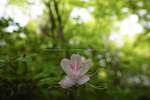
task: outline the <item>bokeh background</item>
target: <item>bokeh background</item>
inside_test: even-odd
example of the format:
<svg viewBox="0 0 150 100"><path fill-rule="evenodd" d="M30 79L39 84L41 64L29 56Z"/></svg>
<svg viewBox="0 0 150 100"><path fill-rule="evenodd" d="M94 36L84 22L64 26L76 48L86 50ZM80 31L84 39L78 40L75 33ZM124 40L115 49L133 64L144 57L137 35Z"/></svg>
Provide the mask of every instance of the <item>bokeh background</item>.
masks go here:
<svg viewBox="0 0 150 100"><path fill-rule="evenodd" d="M0 0L0 100L64 100L128 100L150 100L150 0ZM83 60L87 59L91 61L91 67L87 75L95 74L90 77L89 83L95 86L108 87L105 89L96 89L86 84L83 85L79 88L65 89L59 88L59 83L66 74L61 68L60 63L63 58L70 58L72 54L80 54Z"/></svg>

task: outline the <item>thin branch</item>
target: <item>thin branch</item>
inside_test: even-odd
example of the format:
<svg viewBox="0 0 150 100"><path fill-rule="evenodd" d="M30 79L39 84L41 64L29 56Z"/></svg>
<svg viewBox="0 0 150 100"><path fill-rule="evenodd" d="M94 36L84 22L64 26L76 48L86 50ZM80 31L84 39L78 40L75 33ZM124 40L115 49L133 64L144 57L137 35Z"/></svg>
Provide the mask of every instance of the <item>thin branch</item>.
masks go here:
<svg viewBox="0 0 150 100"><path fill-rule="evenodd" d="M62 30L63 32L63 26L61 26L61 22L62 23L60 15L59 16L58 6L57 2L54 0L55 8L57 14L59 25L59 29L57 33L57 38L61 37L60 38L65 42L66 40L64 36Z"/></svg>

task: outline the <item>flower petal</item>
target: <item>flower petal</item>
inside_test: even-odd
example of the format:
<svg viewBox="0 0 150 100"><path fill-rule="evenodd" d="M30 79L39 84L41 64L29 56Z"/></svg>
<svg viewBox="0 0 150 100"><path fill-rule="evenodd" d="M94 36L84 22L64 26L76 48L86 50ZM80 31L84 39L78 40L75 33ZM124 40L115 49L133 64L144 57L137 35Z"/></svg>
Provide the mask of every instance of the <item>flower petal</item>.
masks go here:
<svg viewBox="0 0 150 100"><path fill-rule="evenodd" d="M72 71L69 65L70 60L66 59L63 59L60 64L61 64L61 65L63 69L66 73L66 74L71 75L72 73Z"/></svg>
<svg viewBox="0 0 150 100"><path fill-rule="evenodd" d="M90 69L91 63L89 60L85 60L83 63L83 67L82 65L81 68L78 74L78 76L81 76L85 74L85 72L86 74L89 69Z"/></svg>
<svg viewBox="0 0 150 100"><path fill-rule="evenodd" d="M72 63L77 61L77 62L81 63L81 58L79 54L75 55L76 54L72 54L71 59L71 61Z"/></svg>
<svg viewBox="0 0 150 100"><path fill-rule="evenodd" d="M65 77L61 80L60 85L62 88L68 88L74 85L75 83L75 79L68 76Z"/></svg>
<svg viewBox="0 0 150 100"><path fill-rule="evenodd" d="M76 81L76 83L81 85L82 84L83 84L89 80L90 79L89 76L85 75L78 77Z"/></svg>

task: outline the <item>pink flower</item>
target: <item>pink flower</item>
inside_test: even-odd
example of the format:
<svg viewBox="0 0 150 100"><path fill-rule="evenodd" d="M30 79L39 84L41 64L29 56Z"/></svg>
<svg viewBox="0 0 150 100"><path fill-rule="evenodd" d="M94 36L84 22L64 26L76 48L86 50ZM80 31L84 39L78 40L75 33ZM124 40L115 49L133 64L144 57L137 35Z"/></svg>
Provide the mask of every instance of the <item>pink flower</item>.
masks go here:
<svg viewBox="0 0 150 100"><path fill-rule="evenodd" d="M81 59L80 55L78 53L77 55L73 54L71 57L71 61L67 59L63 59L61 62L61 65L64 71L66 72L67 76L62 79L60 83L60 86L63 88L68 88L72 86L76 83L80 85L84 84L86 82L90 79L89 76L85 75L85 72L86 74L89 69L90 69L91 63L89 60L86 60L82 62Z"/></svg>

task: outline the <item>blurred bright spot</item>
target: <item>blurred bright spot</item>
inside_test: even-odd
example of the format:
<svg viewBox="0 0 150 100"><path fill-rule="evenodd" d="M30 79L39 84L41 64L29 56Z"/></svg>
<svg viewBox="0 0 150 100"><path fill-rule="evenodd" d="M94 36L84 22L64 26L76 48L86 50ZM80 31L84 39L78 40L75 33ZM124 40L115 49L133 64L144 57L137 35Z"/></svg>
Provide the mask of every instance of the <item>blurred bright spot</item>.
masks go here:
<svg viewBox="0 0 150 100"><path fill-rule="evenodd" d="M117 75L120 76L123 74L119 71L117 71Z"/></svg>
<svg viewBox="0 0 150 100"><path fill-rule="evenodd" d="M98 72L98 76L101 78L106 78L107 76L107 74L105 70L101 70Z"/></svg>
<svg viewBox="0 0 150 100"><path fill-rule="evenodd" d="M78 23L82 23L82 21L86 22L90 21L94 22L95 21L94 18L91 17L90 12L91 14L94 10L95 9L91 6L90 5L87 9L83 8L74 7L70 14L70 16L74 18L78 18L79 17ZM75 23L76 23L76 22L75 21Z"/></svg>
<svg viewBox="0 0 150 100"><path fill-rule="evenodd" d="M141 17L147 13L147 10L145 9L140 9L137 11L140 17Z"/></svg>
<svg viewBox="0 0 150 100"><path fill-rule="evenodd" d="M9 0L0 0L0 5L4 5L8 4Z"/></svg>
<svg viewBox="0 0 150 100"><path fill-rule="evenodd" d="M86 60L84 56L81 56L81 60L83 61Z"/></svg>
<svg viewBox="0 0 150 100"><path fill-rule="evenodd" d="M87 9L89 13L92 13L94 11L94 7L93 6L89 6Z"/></svg>
<svg viewBox="0 0 150 100"><path fill-rule="evenodd" d="M144 85L149 85L150 83L150 82L149 79L150 81L149 77L148 77L144 75L142 75L141 78L142 80Z"/></svg>
<svg viewBox="0 0 150 100"><path fill-rule="evenodd" d="M119 22L115 22L114 25L116 27L120 27L121 23Z"/></svg>
<svg viewBox="0 0 150 100"><path fill-rule="evenodd" d="M80 0L83 1L88 2L90 0Z"/></svg>
<svg viewBox="0 0 150 100"><path fill-rule="evenodd" d="M4 14L5 10L6 7L5 7L8 3L10 1L6 0L0 0L0 20L1 18Z"/></svg>
<svg viewBox="0 0 150 100"><path fill-rule="evenodd" d="M87 10L88 9L82 8L80 9L79 9L78 13L80 17L81 15L81 19L86 22L88 22L89 21L91 16L90 15Z"/></svg>
<svg viewBox="0 0 150 100"><path fill-rule="evenodd" d="M149 38L150 36L150 31L148 34Z"/></svg>
<svg viewBox="0 0 150 100"><path fill-rule="evenodd" d="M6 45L6 43L4 39L2 40L0 40L0 45Z"/></svg>
<svg viewBox="0 0 150 100"><path fill-rule="evenodd" d="M10 25L5 29L7 32L13 33L13 31L17 31L19 29L18 26Z"/></svg>
<svg viewBox="0 0 150 100"><path fill-rule="evenodd" d="M91 53L92 49L93 48L88 48L84 51L85 53L86 54L90 56L92 56L92 51Z"/></svg>
<svg viewBox="0 0 150 100"><path fill-rule="evenodd" d="M14 6L10 5L6 8L6 11L5 11L8 16L14 19L15 22L20 24L20 26L24 26L28 23L29 19L29 16L25 15L20 9L18 6Z"/></svg>
<svg viewBox="0 0 150 100"><path fill-rule="evenodd" d="M28 36L26 34L22 32L21 34L20 32L20 37L25 38Z"/></svg>
<svg viewBox="0 0 150 100"><path fill-rule="evenodd" d="M45 6L41 4L39 5L38 6L38 2L36 5L32 5L30 6L31 12L31 17L34 19L38 18L37 17L37 15L42 15L43 13L44 8L45 10Z"/></svg>
<svg viewBox="0 0 150 100"><path fill-rule="evenodd" d="M140 7L144 6L143 5L143 2L139 2L136 4Z"/></svg>
<svg viewBox="0 0 150 100"><path fill-rule="evenodd" d="M102 54L98 54L97 56L98 58L102 58L104 56Z"/></svg>
<svg viewBox="0 0 150 100"><path fill-rule="evenodd" d="M127 13L128 12L128 8L126 7L125 7L121 9L121 11Z"/></svg>
<svg viewBox="0 0 150 100"><path fill-rule="evenodd" d="M133 38L134 35L138 33L141 34L143 32L143 28L142 27L138 22L138 16L134 14L133 13L130 17L125 19L120 22L116 22L115 21L114 26L120 28L120 33L121 33L120 35L118 31L116 32L117 31L112 31L109 37L109 39L115 42L116 44L116 46L121 47L124 45L124 35L128 35L130 37L128 38ZM127 10L125 7L124 10L126 9Z"/></svg>
<svg viewBox="0 0 150 100"><path fill-rule="evenodd" d="M105 67L106 65L106 63L104 59L103 59L99 60L99 62L100 66Z"/></svg>
<svg viewBox="0 0 150 100"><path fill-rule="evenodd" d="M0 18L3 16L5 7L0 5Z"/></svg>
<svg viewBox="0 0 150 100"><path fill-rule="evenodd" d="M116 44L116 46L121 47L125 44L124 43L123 36L122 35L117 33L118 32L111 32L111 36L110 34L109 39L115 42Z"/></svg>
<svg viewBox="0 0 150 100"><path fill-rule="evenodd" d="M71 39L69 39L69 43L72 44L74 44L74 41Z"/></svg>
<svg viewBox="0 0 150 100"><path fill-rule="evenodd" d="M133 78L134 82L139 83L142 81L137 77L135 77Z"/></svg>
<svg viewBox="0 0 150 100"><path fill-rule="evenodd" d="M109 62L111 61L111 58L107 58L106 61Z"/></svg>
<svg viewBox="0 0 150 100"><path fill-rule="evenodd" d="M20 24L21 27L22 25L22 27L26 25L28 22L30 18L28 15L25 15L20 7L12 5L4 6L10 1L6 0L1 1L3 0L1 0L0 3L0 18L3 16L6 18L10 17L14 19L15 22ZM29 12L28 9L24 11L32 16L30 17L34 19L37 18L38 15L42 15L43 13L43 11L45 8L44 4L40 4L40 2L41 1L37 0L35 2L35 5L31 5L29 6L30 10ZM35 0L28 0L28 2L33 3L34 1Z"/></svg>
<svg viewBox="0 0 150 100"><path fill-rule="evenodd" d="M133 23L138 21L138 16L137 15L133 15L133 13L130 17L130 21L133 22Z"/></svg>
<svg viewBox="0 0 150 100"><path fill-rule="evenodd" d="M115 42L116 46L121 47L124 45L124 35L128 35L130 37L128 38L133 38L133 37L136 33L140 33L140 35L143 31L143 30L142 26L138 23L138 16L134 14L133 13L130 17L125 19L121 21L121 23L119 22L115 22L114 25L116 27L120 27L120 33L122 34L118 34L118 32L112 31L109 37L109 39Z"/></svg>
<svg viewBox="0 0 150 100"><path fill-rule="evenodd" d="M137 23L139 22L137 22L138 20L138 16L136 15L131 15L129 19L124 19L121 23L121 34L124 35L134 36L136 33L141 33L142 31L143 30L141 25Z"/></svg>
<svg viewBox="0 0 150 100"><path fill-rule="evenodd" d="M75 42L76 46L77 45L81 42L77 40Z"/></svg>
<svg viewBox="0 0 150 100"><path fill-rule="evenodd" d="M49 47L52 48L53 46L52 42L51 44L50 42Z"/></svg>

